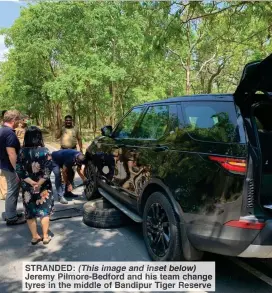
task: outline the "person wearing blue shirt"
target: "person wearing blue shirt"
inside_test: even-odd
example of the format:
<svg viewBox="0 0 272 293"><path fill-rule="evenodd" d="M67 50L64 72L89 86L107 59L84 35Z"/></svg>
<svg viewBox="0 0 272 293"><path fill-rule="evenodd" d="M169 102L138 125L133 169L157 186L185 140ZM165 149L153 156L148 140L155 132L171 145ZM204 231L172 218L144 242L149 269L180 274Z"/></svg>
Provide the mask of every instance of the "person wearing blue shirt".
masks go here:
<svg viewBox="0 0 272 293"><path fill-rule="evenodd" d="M6 225L13 225L22 224L26 222L26 221L22 214L18 214L16 211L19 194L19 179L15 171L16 169L17 156L19 152L20 148L20 144L14 130L18 125L21 119L21 116L19 112L15 110L6 111L3 118L3 125L0 129L0 171L1 175L5 177L7 184L7 190L5 206L6 220Z"/></svg>
<svg viewBox="0 0 272 293"><path fill-rule="evenodd" d="M6 199L7 189L7 184L5 176L3 175L2 174L1 170L0 169L0 200L4 200ZM0 129L2 126L4 115L7 111L8 110L3 110L2 113L1 118L1 120Z"/></svg>
<svg viewBox="0 0 272 293"><path fill-rule="evenodd" d="M77 172L83 181L86 181L86 177L84 176L82 167L85 163L85 156L80 152L76 150L72 149L63 149L52 152L53 168L53 172L55 176L55 184L59 200L59 202L63 204L67 204L68 202L65 197L78 197L72 193L73 186L74 170L75 165L77 168ZM65 185L64 191L62 185L61 173L61 168L62 170L63 178Z"/></svg>

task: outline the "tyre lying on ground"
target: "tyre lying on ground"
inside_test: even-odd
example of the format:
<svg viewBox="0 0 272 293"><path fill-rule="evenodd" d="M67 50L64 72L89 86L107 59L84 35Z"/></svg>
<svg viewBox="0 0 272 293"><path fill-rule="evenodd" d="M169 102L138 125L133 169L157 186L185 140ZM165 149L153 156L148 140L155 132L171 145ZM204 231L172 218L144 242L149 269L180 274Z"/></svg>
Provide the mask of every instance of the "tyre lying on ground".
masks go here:
<svg viewBox="0 0 272 293"><path fill-rule="evenodd" d="M103 198L99 198L88 202L84 204L83 209L83 221L87 226L99 228L117 228L126 225L132 221L122 212L118 209L113 206L110 202Z"/></svg>

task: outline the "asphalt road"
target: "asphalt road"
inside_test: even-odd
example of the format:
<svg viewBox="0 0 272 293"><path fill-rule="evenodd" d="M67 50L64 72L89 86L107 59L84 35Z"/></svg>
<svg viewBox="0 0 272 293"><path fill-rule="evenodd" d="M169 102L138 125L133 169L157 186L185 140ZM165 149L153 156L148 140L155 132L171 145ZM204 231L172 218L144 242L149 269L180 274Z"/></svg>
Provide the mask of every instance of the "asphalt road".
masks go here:
<svg viewBox="0 0 272 293"><path fill-rule="evenodd" d="M7 227L4 221L0 219L0 293L8 293L21 292L22 266L22 261L146 261L150 260L143 241L141 226L136 224L116 229L98 229L87 227L82 221L81 217L59 220L51 222L50 231L53 239L49 245L45 246L41 243L35 246L30 245L31 236L26 225ZM215 261L216 265L216 293L253 293L257 292L264 293L272 293L272 266L270 261L249 260L234 258L229 258L212 254L207 254L204 260L209 261ZM0 213L4 213L4 201L0 201ZM72 207L79 202L71 201L68 206ZM17 207L22 210L22 203L20 202ZM64 207L57 202L56 208Z"/></svg>

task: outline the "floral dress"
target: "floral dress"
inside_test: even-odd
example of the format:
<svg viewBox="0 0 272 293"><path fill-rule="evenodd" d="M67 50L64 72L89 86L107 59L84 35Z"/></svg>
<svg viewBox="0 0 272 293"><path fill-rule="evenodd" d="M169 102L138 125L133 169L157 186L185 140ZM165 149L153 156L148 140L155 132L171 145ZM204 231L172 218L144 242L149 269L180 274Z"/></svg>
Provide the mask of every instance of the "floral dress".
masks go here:
<svg viewBox="0 0 272 293"><path fill-rule="evenodd" d="M52 189L52 185L50 180L50 176L52 169L52 159L50 153L48 149L44 147L38 147L34 148L22 148L19 153L18 158L16 169L17 174L21 180L21 186L22 190L23 202L25 209L25 215L26 219L41 218L45 216L49 216L52 212L54 204L54 199ZM35 193L33 187L29 184L24 181L25 178L30 178L36 182L37 182L41 179L46 179L45 183L41 187L39 193Z"/></svg>

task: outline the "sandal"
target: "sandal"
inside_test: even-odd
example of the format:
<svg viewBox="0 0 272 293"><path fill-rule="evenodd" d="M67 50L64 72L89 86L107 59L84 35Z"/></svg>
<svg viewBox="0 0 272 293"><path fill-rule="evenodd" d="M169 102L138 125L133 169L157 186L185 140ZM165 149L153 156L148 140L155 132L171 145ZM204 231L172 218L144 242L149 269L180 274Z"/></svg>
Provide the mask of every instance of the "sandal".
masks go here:
<svg viewBox="0 0 272 293"><path fill-rule="evenodd" d="M52 239L50 235L48 238L44 238L43 241L44 246L45 245L49 244L49 243Z"/></svg>
<svg viewBox="0 0 272 293"><path fill-rule="evenodd" d="M34 245L38 244L40 242L44 240L41 238L36 239L38 238L35 239L34 237L31 241L31 244Z"/></svg>

